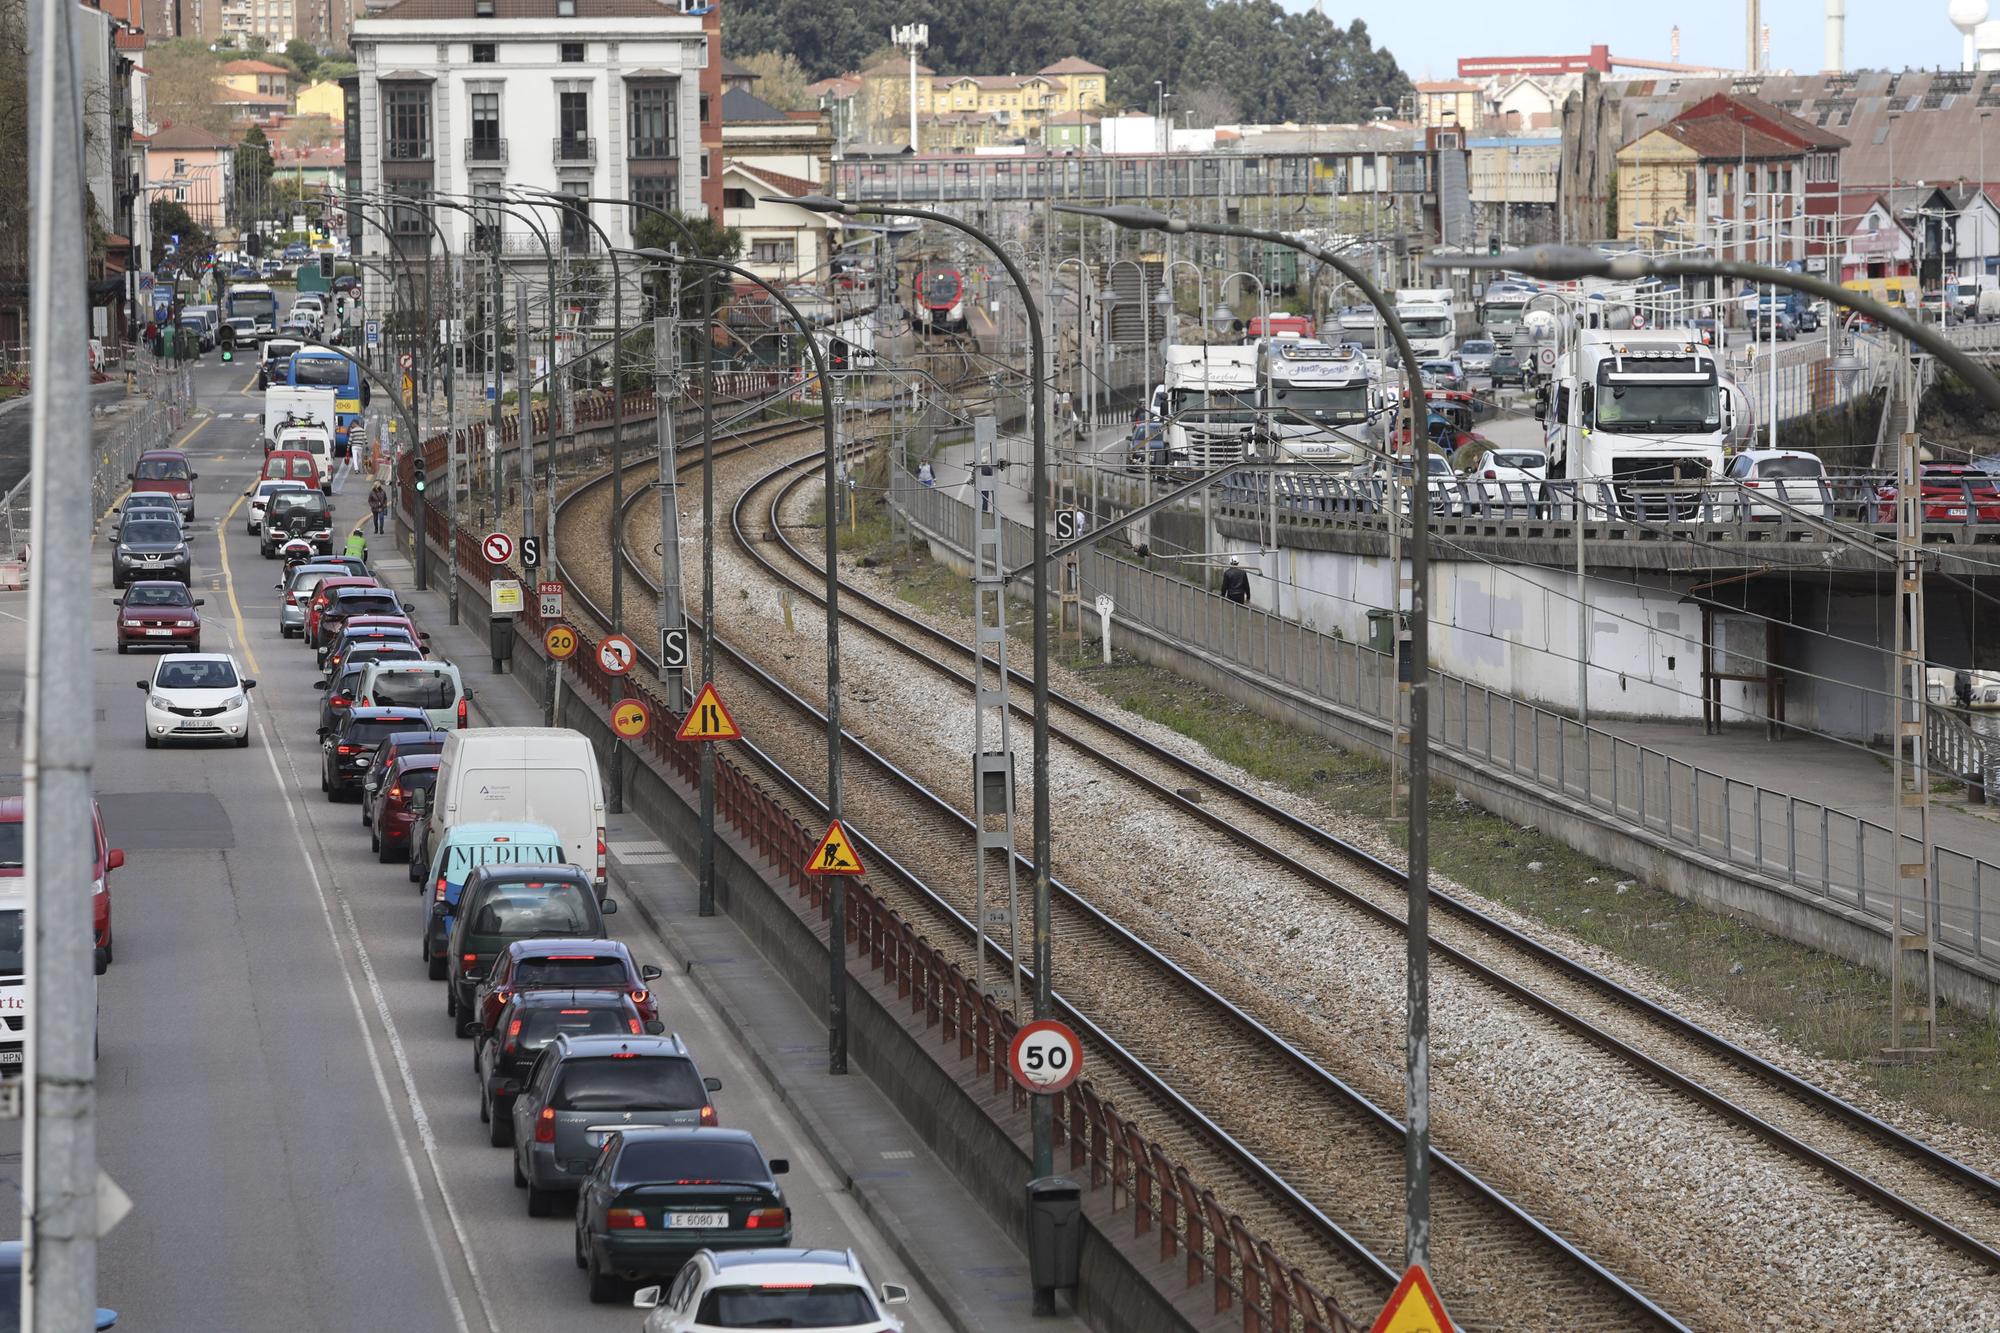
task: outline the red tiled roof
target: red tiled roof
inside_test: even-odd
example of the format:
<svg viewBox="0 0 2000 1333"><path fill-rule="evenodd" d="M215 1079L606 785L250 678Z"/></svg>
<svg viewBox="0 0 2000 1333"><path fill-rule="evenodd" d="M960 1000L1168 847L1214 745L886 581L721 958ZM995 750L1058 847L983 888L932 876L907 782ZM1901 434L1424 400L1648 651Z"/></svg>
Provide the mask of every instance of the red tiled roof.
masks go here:
<svg viewBox="0 0 2000 1333"><path fill-rule="evenodd" d="M821 192L821 186L809 180L752 166L742 162L726 162L726 166L740 170L791 196L799 196Z"/></svg>
<svg viewBox="0 0 2000 1333"><path fill-rule="evenodd" d="M1069 56L1039 70L1043 75L1091 74L1101 75L1109 73L1107 69L1076 56Z"/></svg>
<svg viewBox="0 0 2000 1333"><path fill-rule="evenodd" d="M1741 121L1726 116L1713 116L1691 121L1678 119L1647 132L1663 134L1687 147L1703 160L1792 158L1803 156L1806 150L1794 143L1779 139Z"/></svg>

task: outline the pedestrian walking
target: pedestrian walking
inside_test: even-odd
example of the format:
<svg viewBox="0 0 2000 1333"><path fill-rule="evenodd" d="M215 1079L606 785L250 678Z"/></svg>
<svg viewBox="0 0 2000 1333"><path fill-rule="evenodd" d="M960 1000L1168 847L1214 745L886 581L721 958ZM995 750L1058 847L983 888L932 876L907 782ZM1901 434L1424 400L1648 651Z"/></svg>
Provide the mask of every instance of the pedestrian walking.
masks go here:
<svg viewBox="0 0 2000 1333"><path fill-rule="evenodd" d="M379 535L383 534L387 503L386 489L378 479L372 486L368 499L369 510L372 516L374 534Z"/></svg>
<svg viewBox="0 0 2000 1333"><path fill-rule="evenodd" d="M1229 567L1224 571L1221 584L1221 593L1224 598L1240 605L1247 605L1250 600L1250 589L1248 573L1241 566L1240 559L1232 556L1229 561Z"/></svg>
<svg viewBox="0 0 2000 1333"><path fill-rule="evenodd" d="M919 463L916 476L920 484L926 487L935 487L935 475L930 461L925 460Z"/></svg>

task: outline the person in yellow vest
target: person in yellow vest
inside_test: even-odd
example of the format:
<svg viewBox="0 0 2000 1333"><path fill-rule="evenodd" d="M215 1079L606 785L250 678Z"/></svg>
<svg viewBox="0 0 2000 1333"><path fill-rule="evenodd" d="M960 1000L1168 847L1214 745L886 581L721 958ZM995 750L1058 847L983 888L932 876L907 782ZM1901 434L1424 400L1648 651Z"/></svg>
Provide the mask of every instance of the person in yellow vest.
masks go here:
<svg viewBox="0 0 2000 1333"><path fill-rule="evenodd" d="M366 540L359 525L350 532L346 540L344 553L346 557L366 560Z"/></svg>

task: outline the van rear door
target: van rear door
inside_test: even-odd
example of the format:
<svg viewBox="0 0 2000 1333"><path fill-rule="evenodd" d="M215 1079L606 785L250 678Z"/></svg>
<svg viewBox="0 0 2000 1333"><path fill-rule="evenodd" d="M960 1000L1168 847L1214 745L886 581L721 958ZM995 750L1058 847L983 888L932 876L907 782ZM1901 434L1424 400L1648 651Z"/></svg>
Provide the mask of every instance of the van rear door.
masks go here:
<svg viewBox="0 0 2000 1333"><path fill-rule="evenodd" d="M457 780L461 804L452 821L456 823L512 820L549 826L560 832L571 862L588 869L598 866L597 833L603 819L593 797L598 788L597 774L574 768L533 766L502 769L470 768Z"/></svg>

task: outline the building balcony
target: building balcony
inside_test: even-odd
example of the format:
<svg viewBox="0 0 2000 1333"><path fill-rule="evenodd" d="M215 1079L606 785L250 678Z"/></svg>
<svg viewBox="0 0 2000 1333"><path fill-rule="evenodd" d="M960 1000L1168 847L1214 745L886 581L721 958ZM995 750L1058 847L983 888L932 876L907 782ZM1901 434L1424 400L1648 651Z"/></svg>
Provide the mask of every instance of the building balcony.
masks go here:
<svg viewBox="0 0 2000 1333"><path fill-rule="evenodd" d="M432 160L433 154L431 141L427 139L419 140L400 140L390 139L383 142L383 157L385 161L400 162L427 162Z"/></svg>
<svg viewBox="0 0 2000 1333"><path fill-rule="evenodd" d="M503 138L474 138L464 140L464 160L470 164L489 164L504 165L508 160L508 141Z"/></svg>
<svg viewBox="0 0 2000 1333"><path fill-rule="evenodd" d="M596 142L594 137L584 136L559 136L552 141L553 161L558 164L594 164L596 160Z"/></svg>
<svg viewBox="0 0 2000 1333"><path fill-rule="evenodd" d="M678 146L675 140L665 138L641 138L630 141L629 159L636 161L672 161L678 158Z"/></svg>

